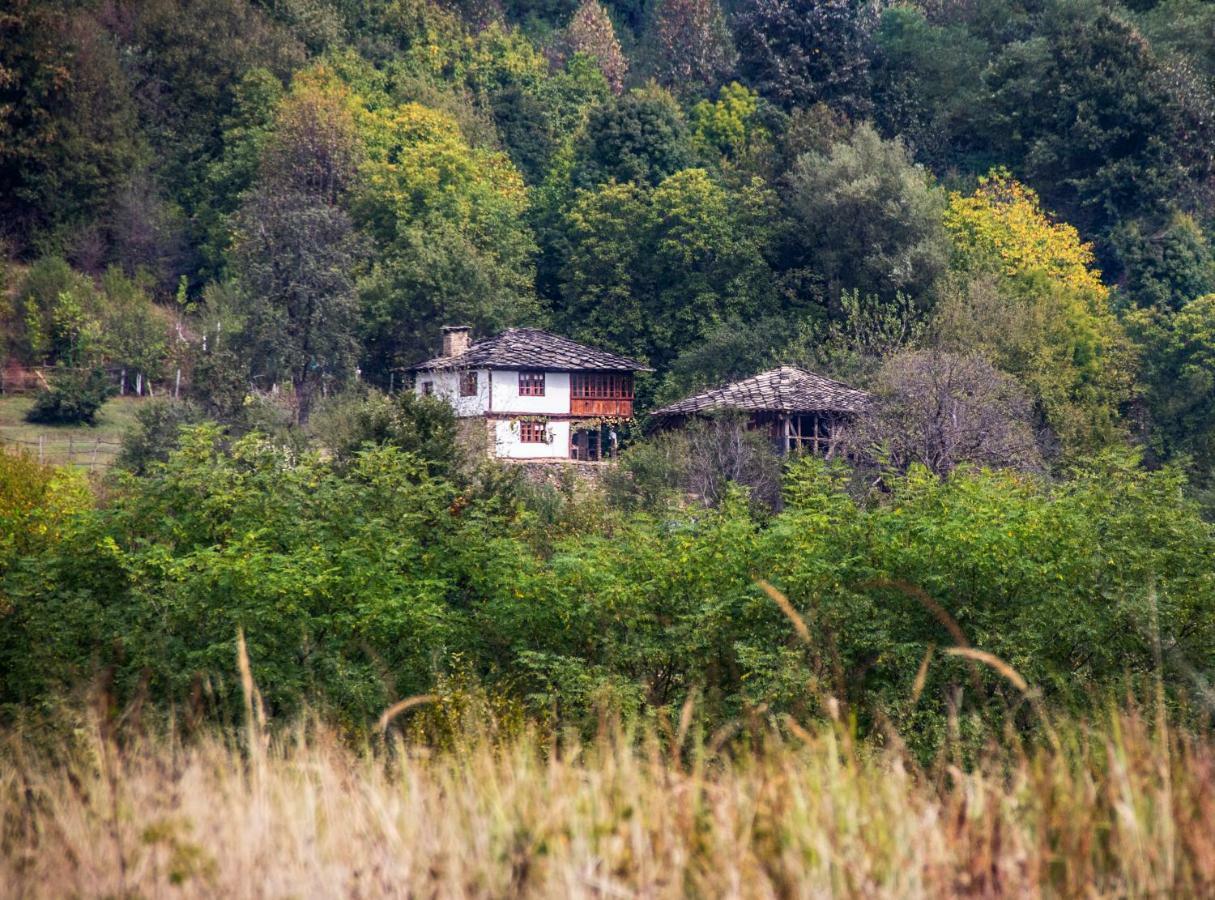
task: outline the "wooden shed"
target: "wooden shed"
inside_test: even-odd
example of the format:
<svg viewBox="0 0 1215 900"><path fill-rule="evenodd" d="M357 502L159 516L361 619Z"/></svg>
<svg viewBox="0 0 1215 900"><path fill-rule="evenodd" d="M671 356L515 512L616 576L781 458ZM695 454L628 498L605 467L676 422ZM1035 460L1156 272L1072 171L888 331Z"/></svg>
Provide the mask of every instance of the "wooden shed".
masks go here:
<svg viewBox="0 0 1215 900"><path fill-rule="evenodd" d="M834 447L841 428L863 411L871 399L869 394L832 379L792 366L783 366L746 379L700 393L651 412L651 426L658 429L679 427L689 419L731 410L746 414L752 428L765 430L782 453L801 450L827 454Z"/></svg>

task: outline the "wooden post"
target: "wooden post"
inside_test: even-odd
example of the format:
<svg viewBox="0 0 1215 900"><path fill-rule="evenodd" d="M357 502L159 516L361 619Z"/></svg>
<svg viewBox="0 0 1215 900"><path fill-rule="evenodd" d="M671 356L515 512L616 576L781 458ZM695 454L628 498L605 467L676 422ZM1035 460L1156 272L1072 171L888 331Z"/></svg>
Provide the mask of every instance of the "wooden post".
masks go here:
<svg viewBox="0 0 1215 900"><path fill-rule="evenodd" d="M176 370L174 393L174 400L179 399L181 376L181 370L179 366Z"/></svg>
<svg viewBox="0 0 1215 900"><path fill-rule="evenodd" d="M40 432L38 436L39 460L40 465L44 462L43 439L43 433Z"/></svg>
<svg viewBox="0 0 1215 900"><path fill-rule="evenodd" d="M137 396L142 396L143 392L143 375L140 371L136 376L135 392Z"/></svg>
<svg viewBox="0 0 1215 900"><path fill-rule="evenodd" d="M120 380L120 396L125 396L126 388L126 369L125 367L121 369Z"/></svg>
<svg viewBox="0 0 1215 900"><path fill-rule="evenodd" d="M791 426L791 421L789 415L782 415L783 425L783 450L785 455L788 455L790 448Z"/></svg>

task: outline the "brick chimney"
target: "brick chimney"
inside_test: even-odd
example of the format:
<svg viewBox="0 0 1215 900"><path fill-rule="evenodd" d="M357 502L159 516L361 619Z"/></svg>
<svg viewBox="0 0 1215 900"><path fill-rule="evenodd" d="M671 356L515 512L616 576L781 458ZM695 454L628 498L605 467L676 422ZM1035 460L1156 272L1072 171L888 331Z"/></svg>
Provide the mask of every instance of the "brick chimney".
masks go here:
<svg viewBox="0 0 1215 900"><path fill-rule="evenodd" d="M470 326L442 326L442 357L454 357L462 354L469 348L471 330Z"/></svg>

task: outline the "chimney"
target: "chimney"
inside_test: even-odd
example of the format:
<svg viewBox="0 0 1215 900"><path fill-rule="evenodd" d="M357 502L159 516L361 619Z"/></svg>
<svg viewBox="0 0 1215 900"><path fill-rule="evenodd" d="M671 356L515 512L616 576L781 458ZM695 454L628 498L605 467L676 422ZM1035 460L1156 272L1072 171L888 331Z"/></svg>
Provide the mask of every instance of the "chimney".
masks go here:
<svg viewBox="0 0 1215 900"><path fill-rule="evenodd" d="M462 354L469 348L471 330L470 326L442 326L442 357L454 357Z"/></svg>

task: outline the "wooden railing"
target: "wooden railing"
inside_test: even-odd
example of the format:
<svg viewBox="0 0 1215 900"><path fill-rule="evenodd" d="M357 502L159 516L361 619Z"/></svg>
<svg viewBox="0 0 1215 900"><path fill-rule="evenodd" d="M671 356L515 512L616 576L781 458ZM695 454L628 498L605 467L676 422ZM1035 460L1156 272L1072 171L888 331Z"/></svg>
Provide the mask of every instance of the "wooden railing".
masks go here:
<svg viewBox="0 0 1215 900"><path fill-rule="evenodd" d="M570 405L570 414L588 416L632 418L633 413L633 399L593 399L571 398Z"/></svg>
<svg viewBox="0 0 1215 900"><path fill-rule="evenodd" d="M107 468L111 465L121 449L121 443L116 441L45 431L20 439L0 437L0 452L24 452L41 463L56 465L73 465L93 471Z"/></svg>

